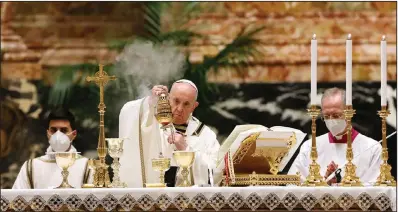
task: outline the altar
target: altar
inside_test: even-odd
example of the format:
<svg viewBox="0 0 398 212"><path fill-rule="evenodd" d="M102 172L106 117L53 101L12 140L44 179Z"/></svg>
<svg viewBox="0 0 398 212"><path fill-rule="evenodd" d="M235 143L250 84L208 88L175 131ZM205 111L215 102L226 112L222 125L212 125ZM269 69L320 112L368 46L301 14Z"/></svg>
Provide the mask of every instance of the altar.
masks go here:
<svg viewBox="0 0 398 212"><path fill-rule="evenodd" d="M89 189L37 189L15 190L1 189L1 211L26 211L30 210L39 211L63 211L67 210L100 211L194 211L267 211L271 210L278 211L327 211L368 211L372 210L379 211L396 211L396 187L331 187L264 186L260 187L200 187L178 188L131 188L117 189L105 188Z"/></svg>

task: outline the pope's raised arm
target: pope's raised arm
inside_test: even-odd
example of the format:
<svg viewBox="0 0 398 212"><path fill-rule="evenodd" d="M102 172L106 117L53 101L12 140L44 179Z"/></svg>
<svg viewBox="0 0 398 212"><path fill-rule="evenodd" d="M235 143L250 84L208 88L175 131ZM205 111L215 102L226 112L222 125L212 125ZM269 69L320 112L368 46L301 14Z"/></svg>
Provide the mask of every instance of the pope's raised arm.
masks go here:
<svg viewBox="0 0 398 212"><path fill-rule="evenodd" d="M145 98L126 103L121 110L119 117L119 137L124 138L128 138L124 144L124 153L120 160L121 165L120 172L121 180L127 183L128 187L144 187L146 183L159 183L159 173L153 170L151 160L158 157L160 151L167 158L171 158L171 167L166 173L165 179L168 186L173 186L180 181L180 176L177 172L176 164L172 156L173 151L195 151L195 161L192 167L192 175L195 185L208 184L209 180L208 172L208 168L214 166L218 150L220 146L216 138L216 134L208 127L191 115L199 104L197 100L198 91L194 83L188 80L179 80L172 85L169 95L169 102L171 107L173 124L176 130L173 134L169 131L163 131L155 116L155 108L157 104L157 97L162 93L168 93L168 87L161 85L155 85L152 89L152 95Z"/></svg>

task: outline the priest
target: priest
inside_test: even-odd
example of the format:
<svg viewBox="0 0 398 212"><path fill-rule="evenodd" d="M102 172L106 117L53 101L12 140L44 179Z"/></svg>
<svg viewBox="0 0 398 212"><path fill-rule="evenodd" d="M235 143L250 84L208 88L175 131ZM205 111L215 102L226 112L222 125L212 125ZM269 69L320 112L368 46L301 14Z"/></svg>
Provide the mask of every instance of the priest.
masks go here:
<svg viewBox="0 0 398 212"><path fill-rule="evenodd" d="M329 181L328 184L335 183L339 183L339 181L344 175L344 167L346 163L347 135L347 124L345 120L343 112L345 107L345 91L337 88L326 89L321 100L322 118L329 132L316 138L318 157L317 162L320 166L320 174L327 179L337 168L341 168L341 176L338 174ZM354 155L353 162L356 166L356 174L363 183L374 183L379 175L380 171L380 164L382 163L381 156L382 146L376 141L358 132L356 129L352 128L352 147ZM304 182L309 173L309 166L311 162L310 156L311 150L311 139L303 144L297 157L289 170L289 174L294 174L299 171Z"/></svg>
<svg viewBox="0 0 398 212"><path fill-rule="evenodd" d="M24 163L13 186L13 189L45 189L57 187L62 183L63 178L61 174L61 169L56 165L55 154L50 154L56 152L76 152L75 146L73 148L72 141L77 137L77 132L75 128L75 119L72 113L65 109L59 108L50 112L47 122L48 127L47 131L47 135L50 145L47 149L47 153L50 153L37 158L30 159ZM75 162L68 170L69 172L68 181L71 186L75 188L80 188L85 183L92 181L92 175L88 166L88 159L78 154Z"/></svg>
<svg viewBox="0 0 398 212"><path fill-rule="evenodd" d="M147 97L126 103L121 110L119 118L119 138L127 138L124 144L124 153L120 160L121 165L120 172L120 176L121 180L127 183L128 187L145 187L145 183L159 183L159 173L153 170L151 160L159 157L159 152L162 152L163 156L167 158L171 158L171 167L166 173L165 179L168 186L175 186L182 179L172 155L173 151L195 151L195 159L192 169L191 177L194 185L206 185L210 182L209 171L215 164L218 150L220 146L215 133L191 114L199 104L197 101L198 90L195 84L188 80L183 79L175 82L170 89L169 98L172 113L173 121L176 131L173 135L162 130L160 125L155 118L155 107L157 103L157 97L162 93L168 93L168 87L161 85L157 85L152 88L152 95Z"/></svg>

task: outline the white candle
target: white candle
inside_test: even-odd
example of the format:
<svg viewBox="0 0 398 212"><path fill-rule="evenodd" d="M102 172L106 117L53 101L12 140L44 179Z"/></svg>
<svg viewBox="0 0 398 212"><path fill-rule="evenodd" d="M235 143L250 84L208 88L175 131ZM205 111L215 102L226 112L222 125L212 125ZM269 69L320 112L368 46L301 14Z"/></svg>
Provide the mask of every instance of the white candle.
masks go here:
<svg viewBox="0 0 398 212"><path fill-rule="evenodd" d="M386 98L387 77L387 63L386 44L386 40L384 35L383 35L381 43L381 106L385 106L387 105Z"/></svg>
<svg viewBox="0 0 398 212"><path fill-rule="evenodd" d="M349 34L346 41L346 105L352 105L352 45L351 34Z"/></svg>
<svg viewBox="0 0 398 212"><path fill-rule="evenodd" d="M311 105L315 105L316 104L317 88L317 45L316 34L313 34L313 36L311 42L311 101Z"/></svg>

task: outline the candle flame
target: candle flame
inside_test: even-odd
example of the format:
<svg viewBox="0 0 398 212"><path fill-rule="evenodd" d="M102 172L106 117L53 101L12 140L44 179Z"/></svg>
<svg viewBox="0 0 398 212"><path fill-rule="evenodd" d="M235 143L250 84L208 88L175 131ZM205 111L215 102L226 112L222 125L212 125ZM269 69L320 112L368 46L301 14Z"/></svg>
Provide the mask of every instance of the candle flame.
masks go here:
<svg viewBox="0 0 398 212"><path fill-rule="evenodd" d="M382 41L385 41L386 40L386 36L384 34L382 37Z"/></svg>
<svg viewBox="0 0 398 212"><path fill-rule="evenodd" d="M351 40L351 34L348 34L347 40Z"/></svg>
<svg viewBox="0 0 398 212"><path fill-rule="evenodd" d="M316 34L313 34L312 39L315 40L316 40Z"/></svg>

